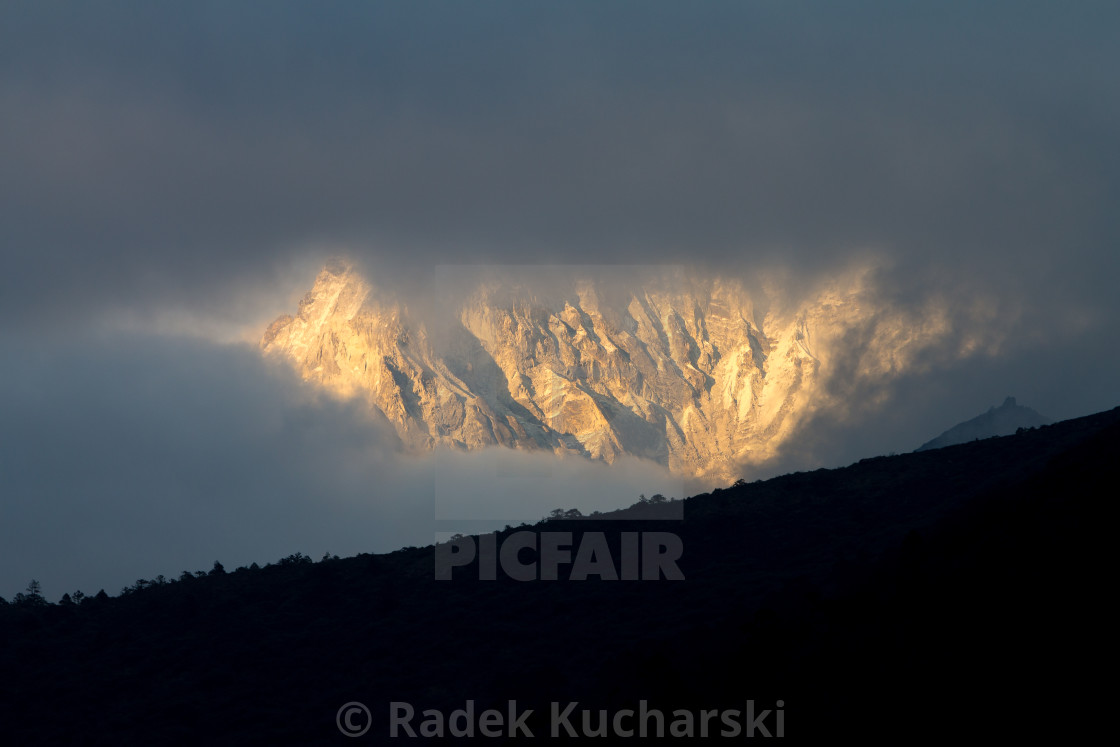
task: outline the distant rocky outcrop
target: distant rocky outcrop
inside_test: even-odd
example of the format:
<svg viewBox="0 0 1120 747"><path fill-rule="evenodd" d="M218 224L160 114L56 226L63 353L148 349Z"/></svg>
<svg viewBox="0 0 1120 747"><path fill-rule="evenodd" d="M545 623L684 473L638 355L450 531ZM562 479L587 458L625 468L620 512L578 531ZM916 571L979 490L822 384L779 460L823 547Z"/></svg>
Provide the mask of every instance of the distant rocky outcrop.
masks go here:
<svg viewBox="0 0 1120 747"><path fill-rule="evenodd" d="M986 412L974 418L956 425L919 447L916 451L923 451L987 438L1014 434L1020 428L1032 428L1050 424L1052 421L1031 408L1018 405L1014 397L1008 396L1000 407L992 407Z"/></svg>

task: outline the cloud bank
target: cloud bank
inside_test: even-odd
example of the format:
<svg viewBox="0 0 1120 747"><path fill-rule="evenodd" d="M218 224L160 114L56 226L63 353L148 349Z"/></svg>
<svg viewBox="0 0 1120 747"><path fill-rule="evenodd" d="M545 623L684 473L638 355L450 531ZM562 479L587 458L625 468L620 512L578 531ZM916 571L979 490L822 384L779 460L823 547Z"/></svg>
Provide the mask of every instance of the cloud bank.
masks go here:
<svg viewBox="0 0 1120 747"><path fill-rule="evenodd" d="M65 349L22 340L19 365L7 357L5 385L0 395L0 472L5 478L0 511L0 594L8 599L35 577L53 599L77 588L91 594L104 587L110 594L138 579L210 568L216 559L228 567L274 561L298 551L317 558L327 552L344 555L431 544L437 531L468 531L539 520L553 508L604 509L632 504L640 493L683 496L679 482L654 466L630 463L617 470L525 455L485 454L468 462L453 453L411 459L400 454L395 433L365 409L318 394L247 346L216 345L187 338L94 335Z"/></svg>
<svg viewBox="0 0 1120 747"><path fill-rule="evenodd" d="M738 3L425 4L418 6L271 3L268 13L204 2L178 7L147 2L99 7L7 4L0 30L0 127L2 234L6 263L0 302L5 323L40 323L102 308L178 306L243 316L249 290L275 287L312 247L347 245L388 273L427 280L433 264L467 262L698 263L745 273L773 263L816 276L865 248L892 255L904 275L944 278L1047 307L1106 300L1105 270L1116 270L1118 166L1111 144L1120 117L1111 72L1120 60L1108 30L1120 20L1111 4L1008 6L915 9L870 2L763 7Z"/></svg>

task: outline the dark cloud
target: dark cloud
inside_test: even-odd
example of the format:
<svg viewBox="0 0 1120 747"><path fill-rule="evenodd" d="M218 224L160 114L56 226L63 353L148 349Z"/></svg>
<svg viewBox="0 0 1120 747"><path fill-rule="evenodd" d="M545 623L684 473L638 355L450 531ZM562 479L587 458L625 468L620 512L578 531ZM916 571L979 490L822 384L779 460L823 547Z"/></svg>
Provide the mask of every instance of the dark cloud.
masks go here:
<svg viewBox="0 0 1120 747"><path fill-rule="evenodd" d="M94 5L6 4L0 84L2 172L5 315L41 317L119 303L225 306L244 287L267 284L309 245L345 244L388 270L450 262L698 262L744 270L778 260L809 272L865 247L882 250L921 269L934 263L986 277L1012 266L1032 287L1057 276L1071 297L1102 289L1089 266L1114 262L1118 165L1110 144L1120 118L1110 72L1120 60L1107 30L1120 20L1108 5L902 9L891 4L595 3L270 4L267 11L245 3Z"/></svg>

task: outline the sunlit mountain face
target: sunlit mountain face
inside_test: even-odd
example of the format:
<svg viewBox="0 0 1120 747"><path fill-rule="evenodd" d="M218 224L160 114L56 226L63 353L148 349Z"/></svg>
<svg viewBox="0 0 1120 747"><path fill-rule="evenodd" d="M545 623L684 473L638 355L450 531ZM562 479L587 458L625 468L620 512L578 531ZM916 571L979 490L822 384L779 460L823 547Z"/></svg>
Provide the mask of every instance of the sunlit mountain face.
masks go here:
<svg viewBox="0 0 1120 747"><path fill-rule="evenodd" d="M405 448L421 450L445 446L469 451L492 446L580 455L611 463L624 454L652 460L683 476L726 482L777 458L813 414L828 410L837 416L883 405L881 401L850 402L845 391L888 391L873 384L974 353L982 344L938 301L890 303L876 285L874 267L857 267L810 287L768 279L707 276L681 268L641 268L630 271L562 270L526 272L501 270L452 272L435 287L435 300L404 297L342 260L324 266L294 315L284 315L270 324L259 345L266 355L289 361L308 381L366 404L389 419Z"/></svg>

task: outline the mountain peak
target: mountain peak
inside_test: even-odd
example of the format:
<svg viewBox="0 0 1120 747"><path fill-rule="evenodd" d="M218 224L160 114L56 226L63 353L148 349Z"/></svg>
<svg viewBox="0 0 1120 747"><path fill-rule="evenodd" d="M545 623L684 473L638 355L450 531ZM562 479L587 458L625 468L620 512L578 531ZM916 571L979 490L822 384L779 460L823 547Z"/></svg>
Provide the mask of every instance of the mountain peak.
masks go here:
<svg viewBox="0 0 1120 747"><path fill-rule="evenodd" d="M1019 406L1014 397L1008 396L999 407L991 406L985 413L956 425L920 446L914 451L924 451L986 438L1010 435L1014 433L1020 428L1032 428L1050 424L1052 421L1029 407Z"/></svg>
<svg viewBox="0 0 1120 747"><path fill-rule="evenodd" d="M440 298L446 308L434 336L384 290L376 289L346 262L334 261L323 268L295 314L282 316L269 326L260 343L264 353L287 359L304 377L344 397L359 397L387 417L406 447L476 449L494 445L577 454L609 463L625 454L655 461L679 474L727 482L741 476L744 467L772 459L810 413L838 403L822 379L830 348L847 344L853 326L869 329L858 351L861 376L888 376L904 367L908 358L937 337L901 310L875 308L860 282L839 277L815 298L801 289L799 304L781 303L768 290L755 299L735 279L657 275L648 269L632 278L615 276L562 278L551 272L544 283L488 275Z"/></svg>

